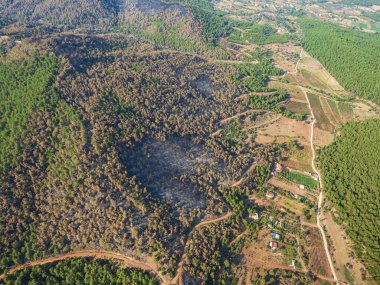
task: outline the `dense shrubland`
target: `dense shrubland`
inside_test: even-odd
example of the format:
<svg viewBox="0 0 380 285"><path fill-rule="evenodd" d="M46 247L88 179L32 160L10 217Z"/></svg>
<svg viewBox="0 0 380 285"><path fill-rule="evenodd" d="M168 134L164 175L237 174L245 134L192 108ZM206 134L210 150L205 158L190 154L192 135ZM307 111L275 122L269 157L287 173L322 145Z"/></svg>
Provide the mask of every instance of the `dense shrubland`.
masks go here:
<svg viewBox="0 0 380 285"><path fill-rule="evenodd" d="M350 123L343 126L341 130L341 134L333 144L321 150L319 158L319 163L322 169L323 180L328 199L335 210L336 220L343 225L350 238L355 241L354 247L357 256L362 260L373 277L378 281L379 263L380 265L379 244L380 235L378 218L379 214L380 195L379 188L380 175L378 169L378 165L380 154L379 139L380 141L380 120L370 120L370 121Z"/></svg>
<svg viewBox="0 0 380 285"><path fill-rule="evenodd" d="M378 104L380 103L380 87L379 83L380 73L380 35L376 34L371 34L355 30L346 29L330 23L305 19L300 22L305 34L303 41L303 47L322 63L326 68L340 83L346 89L355 93L361 97L371 100Z"/></svg>

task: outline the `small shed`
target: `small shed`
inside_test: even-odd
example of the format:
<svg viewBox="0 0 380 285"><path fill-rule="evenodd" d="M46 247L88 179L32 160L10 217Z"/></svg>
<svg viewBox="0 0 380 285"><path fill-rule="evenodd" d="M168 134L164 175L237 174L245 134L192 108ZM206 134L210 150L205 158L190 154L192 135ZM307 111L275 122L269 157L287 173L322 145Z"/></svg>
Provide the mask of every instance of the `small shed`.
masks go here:
<svg viewBox="0 0 380 285"><path fill-rule="evenodd" d="M274 199L275 197L275 193L271 192L272 191L267 191L266 196L267 199Z"/></svg>
<svg viewBox="0 0 380 285"><path fill-rule="evenodd" d="M272 233L271 231L271 235L273 239L279 240L281 238L280 234L276 233L278 232L273 231Z"/></svg>
<svg viewBox="0 0 380 285"><path fill-rule="evenodd" d="M275 241L270 241L269 243L269 247L273 250L277 249L278 245L279 244Z"/></svg>
<svg viewBox="0 0 380 285"><path fill-rule="evenodd" d="M258 221L260 218L259 214L256 212L249 215L250 220L251 219Z"/></svg>

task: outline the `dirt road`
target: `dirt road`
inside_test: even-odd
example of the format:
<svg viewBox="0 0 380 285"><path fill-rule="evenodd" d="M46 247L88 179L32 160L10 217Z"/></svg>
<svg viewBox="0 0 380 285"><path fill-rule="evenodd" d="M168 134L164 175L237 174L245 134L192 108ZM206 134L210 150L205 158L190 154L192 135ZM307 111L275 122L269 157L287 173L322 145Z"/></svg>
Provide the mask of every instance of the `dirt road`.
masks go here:
<svg viewBox="0 0 380 285"><path fill-rule="evenodd" d="M310 113L312 118L311 129L310 144L312 152L312 168L314 172L318 175L318 179L320 190L318 201L317 224L318 227L321 233L326 254L330 266L331 272L337 285L339 285L339 283L334 266L332 260L331 255L329 251L327 239L324 231L321 225L320 220L320 213L323 201L323 187L321 177L321 175L318 169L316 168L315 163L315 158L314 135L314 126L316 122L316 120L306 91L303 87L299 87L305 96L306 100L307 100L309 109L310 109Z"/></svg>
<svg viewBox="0 0 380 285"><path fill-rule="evenodd" d="M24 264L15 266L10 268L7 272L7 274L11 274L15 272L29 267L51 263L63 260L70 258L89 257L112 260L113 259L122 261L125 266L130 267L138 268L144 270L153 272L160 281L164 284L168 284L167 278L160 273L155 263L152 259L148 259L146 262L138 260L120 253L113 252L102 250L79 250L68 253L64 253L44 259L32 261ZM4 274L0 276L0 280L4 278Z"/></svg>
<svg viewBox="0 0 380 285"><path fill-rule="evenodd" d="M11 274L15 272L29 267L47 264L63 260L70 258L89 257L112 260L117 260L122 261L124 266L136 268L152 272L160 280L162 285L175 284L179 281L182 285L183 264L187 255L185 251L178 265L177 275L170 281L167 276L162 275L158 269L155 261L149 257L144 261L138 260L120 253L101 250L79 250L68 253L65 253L39 260L32 261L27 263L10 267L6 274ZM206 220L204 220L196 225L189 234L189 236L197 229L198 229L209 224L215 223L226 219L233 215L231 211L220 217ZM4 274L0 275L0 280L4 278Z"/></svg>
<svg viewBox="0 0 380 285"><path fill-rule="evenodd" d="M288 266L286 266L275 264L268 264L266 268L269 269L276 269L287 270L295 272L304 273L302 274L306 274L309 272L305 270L296 269L292 267ZM318 275L318 274L316 275L319 279L324 280L330 282L338 282L333 279L322 275Z"/></svg>
<svg viewBox="0 0 380 285"><path fill-rule="evenodd" d="M185 260L187 256L186 248L189 240L190 239L188 238L185 245L183 254L180 261L178 265L177 272L176 276L170 281L170 284L177 284L183 285L183 278L182 280L183 272L183 265ZM215 223L226 219L233 215L233 212L229 211L224 215L220 217L203 221L197 224L191 231L188 236L189 237L190 237L193 232L198 229L209 224Z"/></svg>

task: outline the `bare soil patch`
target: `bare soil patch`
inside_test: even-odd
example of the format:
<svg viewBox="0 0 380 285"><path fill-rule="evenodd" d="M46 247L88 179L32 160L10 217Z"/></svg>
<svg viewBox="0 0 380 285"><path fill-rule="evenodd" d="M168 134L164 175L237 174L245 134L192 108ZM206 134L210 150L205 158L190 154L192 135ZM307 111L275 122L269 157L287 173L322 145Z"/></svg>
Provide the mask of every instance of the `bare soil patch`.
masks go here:
<svg viewBox="0 0 380 285"><path fill-rule="evenodd" d="M302 122L283 117L280 118L280 119L268 125L261 128L257 131L258 135L281 136L289 138L296 139L303 144L309 144L310 128L306 122Z"/></svg>
<svg viewBox="0 0 380 285"><path fill-rule="evenodd" d="M337 274L339 280L346 280L344 273L345 264L350 263L354 267L349 270L357 285L358 284L366 284L361 278L361 273L360 268L365 268L357 259L353 259L348 253L353 252L352 243L345 233L342 227L333 221L332 217L331 212L323 212L324 219L322 220L322 224L326 226L327 232L330 237L333 246L333 250L331 251L334 263L335 268L337 268Z"/></svg>
<svg viewBox="0 0 380 285"><path fill-rule="evenodd" d="M307 234L303 235L306 242L306 251L309 259L307 266L314 272L325 276L332 277L330 274L330 269L326 254L324 248L320 232L319 232L318 228L310 228L310 226L307 230Z"/></svg>

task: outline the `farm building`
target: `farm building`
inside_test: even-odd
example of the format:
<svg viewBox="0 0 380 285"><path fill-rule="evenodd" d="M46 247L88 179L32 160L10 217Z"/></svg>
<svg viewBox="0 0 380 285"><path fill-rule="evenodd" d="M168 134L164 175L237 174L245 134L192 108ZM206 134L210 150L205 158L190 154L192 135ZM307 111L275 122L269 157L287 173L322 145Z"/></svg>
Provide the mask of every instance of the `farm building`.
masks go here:
<svg viewBox="0 0 380 285"><path fill-rule="evenodd" d="M259 214L256 212L249 215L250 220L251 219L258 221L260 218Z"/></svg>
<svg viewBox="0 0 380 285"><path fill-rule="evenodd" d="M271 232L271 235L273 239L279 240L281 237L279 233L278 235L278 233L274 231L275 232Z"/></svg>
<svg viewBox="0 0 380 285"><path fill-rule="evenodd" d="M275 193L274 193L270 191L269 190L266 194L266 198L269 199L274 199L275 197Z"/></svg>
<svg viewBox="0 0 380 285"><path fill-rule="evenodd" d="M294 194L294 196L296 199L303 200L304 198L304 196L296 194Z"/></svg>
<svg viewBox="0 0 380 285"><path fill-rule="evenodd" d="M280 163L276 163L276 172L282 172L284 168Z"/></svg>
<svg viewBox="0 0 380 285"><path fill-rule="evenodd" d="M273 250L277 249L278 245L279 244L275 241L270 241L269 243L269 247Z"/></svg>

